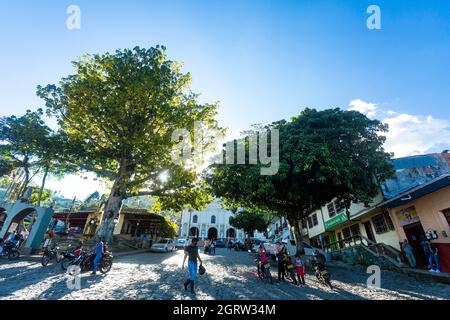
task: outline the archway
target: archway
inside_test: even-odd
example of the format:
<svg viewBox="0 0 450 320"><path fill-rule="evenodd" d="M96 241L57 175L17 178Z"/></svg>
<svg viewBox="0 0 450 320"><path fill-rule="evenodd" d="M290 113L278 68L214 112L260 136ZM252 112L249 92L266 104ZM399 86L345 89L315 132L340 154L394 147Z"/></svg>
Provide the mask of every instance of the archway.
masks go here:
<svg viewBox="0 0 450 320"><path fill-rule="evenodd" d="M29 204L17 201L18 202L7 204L6 208L7 216L3 226L0 231L0 239L4 239L8 232L13 230L18 227L19 222L23 221L23 219L32 213L34 214L33 223L27 240L26 241L24 246L28 254L33 249L39 249L45 232L48 227L54 211L50 208L35 207Z"/></svg>
<svg viewBox="0 0 450 320"><path fill-rule="evenodd" d="M235 230L236 229L230 228L228 229L226 234L227 238L234 238L236 237L236 233Z"/></svg>
<svg viewBox="0 0 450 320"><path fill-rule="evenodd" d="M199 229L196 227L191 227L189 231L189 236L192 237L198 237L199 235Z"/></svg>
<svg viewBox="0 0 450 320"><path fill-rule="evenodd" d="M217 239L218 232L216 228L213 227L208 230L208 239Z"/></svg>

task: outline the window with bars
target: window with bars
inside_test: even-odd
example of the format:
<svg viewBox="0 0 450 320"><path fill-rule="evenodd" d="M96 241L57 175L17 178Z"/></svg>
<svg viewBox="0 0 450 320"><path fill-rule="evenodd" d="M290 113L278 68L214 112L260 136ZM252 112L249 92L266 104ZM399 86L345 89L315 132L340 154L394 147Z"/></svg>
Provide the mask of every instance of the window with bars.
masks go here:
<svg viewBox="0 0 450 320"><path fill-rule="evenodd" d="M384 214L387 226L389 230L394 231L395 229L394 225L390 216L388 212L385 212Z"/></svg>
<svg viewBox="0 0 450 320"><path fill-rule="evenodd" d="M361 234L360 232L360 228L359 224L355 224L351 226L350 225L350 229L352 236L356 236Z"/></svg>
<svg viewBox="0 0 450 320"><path fill-rule="evenodd" d="M346 227L348 228L345 228L342 230L343 238L346 239L351 237L351 233L350 228Z"/></svg>
<svg viewBox="0 0 450 320"><path fill-rule="evenodd" d="M372 222L376 233L378 234L385 233L389 231L388 226L386 222L385 215L383 214L379 214L379 215L372 217Z"/></svg>

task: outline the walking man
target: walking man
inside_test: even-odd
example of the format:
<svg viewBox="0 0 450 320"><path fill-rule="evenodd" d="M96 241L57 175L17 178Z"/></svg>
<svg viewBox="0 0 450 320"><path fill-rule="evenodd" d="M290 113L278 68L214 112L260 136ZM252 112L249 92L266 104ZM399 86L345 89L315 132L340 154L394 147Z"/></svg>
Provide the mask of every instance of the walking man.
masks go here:
<svg viewBox="0 0 450 320"><path fill-rule="evenodd" d="M186 248L182 265L182 270L184 270L185 262L188 257L188 271L189 275L188 279L184 283L184 287L187 292L188 289L188 285L190 285L190 290L192 294L195 294L194 288L195 280L196 280L198 267L197 260L202 264L202 262L197 245L198 243L198 239L193 239L190 245Z"/></svg>

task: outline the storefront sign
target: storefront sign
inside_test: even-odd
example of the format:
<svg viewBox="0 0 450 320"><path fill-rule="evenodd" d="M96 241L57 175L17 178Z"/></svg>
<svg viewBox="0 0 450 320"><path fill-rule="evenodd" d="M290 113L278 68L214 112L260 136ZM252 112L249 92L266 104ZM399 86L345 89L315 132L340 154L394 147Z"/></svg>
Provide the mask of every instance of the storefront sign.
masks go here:
<svg viewBox="0 0 450 320"><path fill-rule="evenodd" d="M406 225L420 221L414 206L413 206L406 209L397 211L396 214L399 225L402 227Z"/></svg>
<svg viewBox="0 0 450 320"><path fill-rule="evenodd" d="M325 227L325 230L331 229L332 228L347 221L348 220L347 216L345 212L342 212L340 213L324 223Z"/></svg>

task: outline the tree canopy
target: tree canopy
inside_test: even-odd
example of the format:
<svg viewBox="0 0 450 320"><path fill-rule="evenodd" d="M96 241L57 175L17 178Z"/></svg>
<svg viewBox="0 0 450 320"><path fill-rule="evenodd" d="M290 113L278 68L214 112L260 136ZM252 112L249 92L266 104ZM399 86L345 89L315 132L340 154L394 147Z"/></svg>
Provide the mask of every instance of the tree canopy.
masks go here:
<svg viewBox="0 0 450 320"><path fill-rule="evenodd" d="M257 231L265 232L268 225L268 221L263 214L252 211L247 211L243 210L238 212L234 217L230 218L230 225L238 229L241 229L245 231L249 237L254 237L254 231L259 230Z"/></svg>
<svg viewBox="0 0 450 320"><path fill-rule="evenodd" d="M161 209L181 210L185 203L189 203L194 207L201 209L205 203L211 200L201 187L194 167L185 162L177 163L172 160L173 153L177 151L178 141L174 141L172 136L175 130L184 129L193 136L195 122L201 122L206 132L222 132L214 118L217 112L217 104L202 104L198 102L198 95L190 92L191 75L181 71L181 63L172 61L167 58L165 48L158 46L150 49L140 48L118 50L114 53L87 55L73 63L75 73L62 79L58 85L50 85L39 87L37 93L45 102L48 114L56 117L72 148L73 158L81 169L94 172L101 177L111 180L113 184L105 210L103 226L108 226L103 231L110 234L114 227L111 223L118 215L123 200L129 197L145 195L153 196Z"/></svg>
<svg viewBox="0 0 450 320"><path fill-rule="evenodd" d="M288 121L279 121L265 127L266 130L279 129L279 149L280 159L278 174L266 176L260 174L260 165L212 165L206 175L206 179L214 195L222 198L235 206L264 209L276 215L286 216L294 231L296 239L301 239L300 221L310 213L336 198L347 209L352 202L362 202L368 204L379 191L377 180L382 180L391 175L390 154L386 153L382 146L385 140L383 133L387 131L387 126L376 120L371 120L361 113L353 111L343 111L337 108L320 111L313 109L306 109L298 116ZM301 241L297 241L298 249L303 250Z"/></svg>

